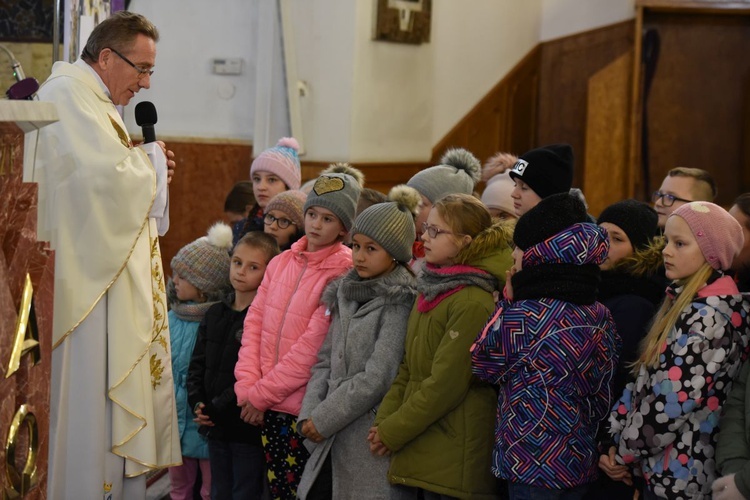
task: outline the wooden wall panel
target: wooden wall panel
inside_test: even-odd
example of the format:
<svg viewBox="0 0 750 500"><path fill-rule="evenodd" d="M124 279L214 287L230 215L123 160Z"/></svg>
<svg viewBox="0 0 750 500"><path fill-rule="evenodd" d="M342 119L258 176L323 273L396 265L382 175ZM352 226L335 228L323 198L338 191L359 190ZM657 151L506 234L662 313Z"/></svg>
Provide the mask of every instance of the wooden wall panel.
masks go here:
<svg viewBox="0 0 750 500"><path fill-rule="evenodd" d="M541 55L537 140L539 145L563 142L569 143L573 147L576 164L574 186L581 186L586 167L585 152L588 92L588 81L597 72L630 50L633 46L634 24L632 20L620 23L542 44Z"/></svg>
<svg viewBox="0 0 750 500"><path fill-rule="evenodd" d="M633 196L628 169L628 161L630 122L629 115L632 79L632 50L615 60L590 78L588 88L588 103L586 129L586 146L584 158L586 168L583 174L582 190L586 193L590 213L597 215L611 203Z"/></svg>
<svg viewBox="0 0 750 500"><path fill-rule="evenodd" d="M499 151L520 154L531 148L536 141L536 113L539 76L540 50L537 46L525 57L471 110L464 117L433 149L433 163L436 163L447 149L453 147L461 147L469 150L482 161Z"/></svg>
<svg viewBox="0 0 750 500"><path fill-rule="evenodd" d="M170 202L170 228L167 234L160 239L162 258L166 275L171 275L170 261L181 247L205 234L210 225L217 221L224 220L223 208L226 195L236 182L249 179L249 171L252 155L252 147L247 144L232 144L167 141L168 148L174 151L177 164L175 175L169 188Z"/></svg>
<svg viewBox="0 0 750 500"><path fill-rule="evenodd" d="M643 20L644 29L657 29L661 42L660 55L647 106L648 111L650 182L653 189L659 186L667 171L676 166L696 167L708 170L716 179L719 189L718 204L729 205L737 195L750 189L747 179L746 141L748 121L746 117L744 104L748 96L750 65L747 50L750 45L750 16L646 11Z"/></svg>

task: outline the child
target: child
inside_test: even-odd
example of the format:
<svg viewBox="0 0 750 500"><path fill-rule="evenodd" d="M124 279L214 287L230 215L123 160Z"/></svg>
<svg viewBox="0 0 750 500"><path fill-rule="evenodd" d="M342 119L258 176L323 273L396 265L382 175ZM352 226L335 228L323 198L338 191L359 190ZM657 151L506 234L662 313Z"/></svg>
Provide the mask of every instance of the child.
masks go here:
<svg viewBox="0 0 750 500"><path fill-rule="evenodd" d="M271 492L274 498L295 499L299 479L309 454L298 438L296 423L311 368L317 359L317 353L327 333L330 320L327 308L318 302L327 283L351 269L351 250L341 243L352 225L360 188L354 179L346 174L330 174L318 178L304 206L306 235L270 263L257 295L246 317L238 362L235 369L236 380L235 389L243 420L254 425L263 424L262 433Z"/></svg>
<svg viewBox="0 0 750 500"><path fill-rule="evenodd" d="M264 232L274 238L282 251L287 250L304 235L304 222L303 209L307 196L300 190L289 190L274 196L266 206L264 218Z"/></svg>
<svg viewBox="0 0 750 500"><path fill-rule="evenodd" d="M422 230L426 264L417 281L418 297L409 317L404 358L396 378L378 410L374 425L368 435L371 451L379 455L392 453L388 479L406 494L432 498L436 496L495 498L498 486L490 471L496 393L490 385L479 382L472 377L469 347L486 319L494 308L493 292L499 288L510 265L510 231L503 221L493 224L490 214L477 198L465 194L451 194L435 203Z"/></svg>
<svg viewBox="0 0 750 500"><path fill-rule="evenodd" d="M263 491L265 462L261 442L259 428L242 421L234 390L234 368L237 360L245 315L257 292L269 261L280 252L276 241L268 235L256 231L244 236L233 249L229 274L234 293L209 308L198 330L198 337L191 359L188 380L188 400L196 416L195 422L200 425L199 432L207 437L211 474L211 497L215 499L241 498L246 499L260 499Z"/></svg>
<svg viewBox="0 0 750 500"><path fill-rule="evenodd" d="M599 422L607 413L611 400L611 382L616 367L619 342L609 311L596 298L600 262L604 261L609 247L605 230L586 222L586 208L579 199L567 193L558 193L547 197L519 218L513 235L515 264L506 287L506 298L500 302L472 348L473 373L479 378L498 386L497 421L492 469L495 475L507 481L509 498L550 498L581 499L589 483L596 479L598 456L596 434Z"/></svg>
<svg viewBox="0 0 750 500"><path fill-rule="evenodd" d="M229 276L230 259L229 254L232 244L232 231L226 224L218 223L211 227L207 235L183 247L171 261L172 277L168 284L168 297L171 308L168 314L170 333L172 362L183 465L169 468L171 484L171 499L176 500L193 499L193 487L197 477L197 470L199 466L202 478L201 495L203 499L209 499L211 474L209 465L207 440L198 433L198 425L194 421L193 409L188 405L187 384L188 369L196 341L198 328L207 310L213 305L224 298L230 289Z"/></svg>
<svg viewBox="0 0 750 500"><path fill-rule="evenodd" d="M461 193L471 195L480 178L481 162L466 149L449 149L440 160L440 164L423 170L414 175L406 184L416 190L421 196L421 204L416 220L416 229L417 235L413 249L414 259L420 259L424 258L423 242L421 241L422 227L426 221L434 203L449 194Z"/></svg>
<svg viewBox="0 0 750 500"><path fill-rule="evenodd" d="M573 150L568 144L555 144L538 148L527 152L521 155L509 174L515 183L515 187L512 192L513 203L516 216L519 217L535 206L543 199L553 194L562 193L568 193L572 186L574 170Z"/></svg>
<svg viewBox="0 0 750 500"><path fill-rule="evenodd" d="M298 155L299 146L295 138L281 138L276 146L265 150L253 161L250 170L250 174L255 200L255 205L245 220L241 231L235 235L235 242L245 234L251 231L263 231L264 225L263 220L265 207L274 196L289 189L299 190L301 182L301 168Z"/></svg>
<svg viewBox="0 0 750 500"><path fill-rule="evenodd" d="M329 285L322 298L331 312L331 325L308 384L297 426L308 439L305 443L312 452L303 474L298 494L301 499L324 498L388 498L390 487L387 480L388 458L373 456L365 439L375 417L374 412L395 378L403 353L407 319L416 295L413 274L408 266L415 232L413 219L419 203L419 195L413 189L405 188L412 193L402 190L397 202L384 202L370 207L357 217L352 232L352 256L355 269Z"/></svg>
<svg viewBox="0 0 750 500"><path fill-rule="evenodd" d="M248 217L250 211L255 204L255 201L252 186L252 182L248 181L240 181L235 184L227 195L224 205L224 212L230 224L234 224Z"/></svg>
<svg viewBox="0 0 750 500"><path fill-rule="evenodd" d="M610 311L622 342L612 395L619 396L623 392L632 364L638 358L638 346L647 332L653 317L664 297L665 282L663 275L662 259L663 239L658 235L657 214L648 204L632 199L616 202L604 209L599 217L599 225L607 230L610 246L606 260L600 264L601 276L598 299ZM632 500L635 490L632 486L619 481L614 481L605 474L600 474L596 484L589 489L585 498L592 500L606 497L610 500ZM608 441L606 425L600 425L601 441Z"/></svg>
<svg viewBox="0 0 750 500"><path fill-rule="evenodd" d="M482 180L485 182L486 186L481 196L481 201L488 209L492 216L502 219L516 219L514 207L514 201L511 195L514 188L514 181L509 175L509 171L516 163L518 158L510 154L500 152L489 159L482 169Z"/></svg>
<svg viewBox="0 0 750 500"><path fill-rule="evenodd" d="M691 202L679 207L667 220L664 233L667 243L663 253L667 278L673 281L644 341L640 355L633 367L635 381L628 383L609 420L614 443L607 457L602 457L603 468L612 479L631 480L617 464L640 468L646 480L645 498L711 498L711 483L715 478L715 451L719 419L723 406L747 349L750 302L738 292L734 281L724 274L743 245L742 231L737 221L722 208L709 202Z"/></svg>

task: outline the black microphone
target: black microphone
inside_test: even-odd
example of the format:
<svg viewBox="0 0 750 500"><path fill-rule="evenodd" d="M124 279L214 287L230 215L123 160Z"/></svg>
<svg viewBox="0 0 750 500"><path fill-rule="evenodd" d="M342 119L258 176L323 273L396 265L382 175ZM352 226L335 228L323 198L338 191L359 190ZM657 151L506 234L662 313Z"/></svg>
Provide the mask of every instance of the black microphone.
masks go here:
<svg viewBox="0 0 750 500"><path fill-rule="evenodd" d="M157 121L157 113L154 104L148 101L144 101L137 104L135 108L135 118L137 126L141 126L145 143L155 142L156 140L154 125Z"/></svg>

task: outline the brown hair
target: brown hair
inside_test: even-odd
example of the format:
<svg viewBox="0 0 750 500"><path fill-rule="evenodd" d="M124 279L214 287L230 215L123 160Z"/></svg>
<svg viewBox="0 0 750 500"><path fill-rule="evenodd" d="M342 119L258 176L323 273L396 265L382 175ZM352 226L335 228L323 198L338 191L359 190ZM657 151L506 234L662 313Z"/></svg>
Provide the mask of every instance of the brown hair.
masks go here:
<svg viewBox="0 0 750 500"><path fill-rule="evenodd" d="M750 198L750 193L744 193L737 197L734 201L733 205L737 206L740 210L746 217L750 218ZM747 228L750 229L750 219L746 223Z"/></svg>
<svg viewBox="0 0 750 500"><path fill-rule="evenodd" d="M81 54L81 58L88 63L96 62L102 49L111 48L125 53L130 47L138 34L142 34L156 42L159 40L159 34L154 24L142 15L126 11L119 11L97 25L91 33Z"/></svg>
<svg viewBox="0 0 750 500"><path fill-rule="evenodd" d="M492 217L485 205L478 199L471 195L460 193L447 195L436 202L434 206L440 216L448 225L453 233L460 235L468 235L473 239L481 232L492 225Z"/></svg>
<svg viewBox="0 0 750 500"><path fill-rule="evenodd" d="M712 202L718 196L718 188L714 179L707 171L697 168L677 167L672 169L668 173L668 177L689 177L695 179L699 193L693 193L693 196L698 199L692 201L707 201Z"/></svg>
<svg viewBox="0 0 750 500"><path fill-rule="evenodd" d="M260 231L253 231L246 234L238 241L233 250L242 245L246 245L252 248L257 249L265 253L266 257L266 264L273 258L281 253L280 249L276 240L270 235Z"/></svg>
<svg viewBox="0 0 750 500"><path fill-rule="evenodd" d="M255 205L255 200L251 181L240 181L234 185L226 197L224 205L224 212L244 213L248 210L247 206L251 207Z"/></svg>

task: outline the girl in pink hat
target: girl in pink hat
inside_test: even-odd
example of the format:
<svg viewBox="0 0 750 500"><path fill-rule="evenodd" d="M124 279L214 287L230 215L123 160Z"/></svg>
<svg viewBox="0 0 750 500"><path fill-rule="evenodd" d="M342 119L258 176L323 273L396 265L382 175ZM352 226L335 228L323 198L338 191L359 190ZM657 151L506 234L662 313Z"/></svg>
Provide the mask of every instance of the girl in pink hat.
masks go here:
<svg viewBox="0 0 750 500"><path fill-rule="evenodd" d="M608 454L600 457L600 467L613 479L631 482L633 473L644 476L646 483L644 498L676 498L709 499L712 493L712 484L717 475L715 460L719 418L735 377L746 354L750 329L750 300L739 292L732 278L724 274L743 245L744 238L739 223L721 207L708 202L692 202L679 207L667 220L664 233L667 243L663 253L666 277L673 281L667 290L667 297L660 308L642 345L639 357L632 366L633 382L629 382L609 418L612 443Z"/></svg>

